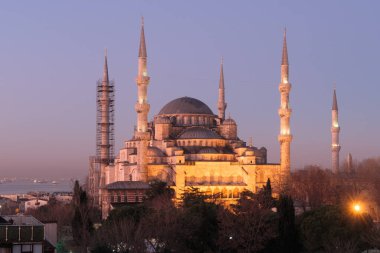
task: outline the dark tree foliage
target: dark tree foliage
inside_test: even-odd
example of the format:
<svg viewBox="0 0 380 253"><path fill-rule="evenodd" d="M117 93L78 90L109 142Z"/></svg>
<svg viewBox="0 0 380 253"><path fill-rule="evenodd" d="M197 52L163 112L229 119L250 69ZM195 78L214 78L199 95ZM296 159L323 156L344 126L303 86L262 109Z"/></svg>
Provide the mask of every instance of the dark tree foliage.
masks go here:
<svg viewBox="0 0 380 253"><path fill-rule="evenodd" d="M225 209L219 216L220 225L219 234L219 245L223 253L224 252L259 252L264 250L268 245L268 243L275 239L277 235L277 220L275 214L268 207L270 203L264 203L260 196L248 191L244 191L236 204L231 206L232 210ZM272 198L267 200L272 201Z"/></svg>
<svg viewBox="0 0 380 253"><path fill-rule="evenodd" d="M331 249L338 250L335 252L356 252L361 249L366 249L367 244L363 237L373 226L372 220L367 214L355 215L346 208L342 206L323 206L323 207L304 213L301 217L299 226L300 230L302 243L305 250L313 252L316 251L327 252Z"/></svg>
<svg viewBox="0 0 380 253"><path fill-rule="evenodd" d="M278 216L279 237L278 240L279 249L281 249L281 252L288 253L295 253L299 251L297 236L295 221L295 211L292 198L286 195L280 195L280 197L277 204Z"/></svg>
<svg viewBox="0 0 380 253"><path fill-rule="evenodd" d="M180 214L182 218L183 226L192 226L183 235L184 246L191 252L215 252L217 248L218 230L218 222L217 215L219 206L214 202L210 196L200 192L198 188L191 188L182 195L182 211Z"/></svg>
<svg viewBox="0 0 380 253"><path fill-rule="evenodd" d="M266 185L263 185L263 187L258 193L255 197L260 205L260 207L264 207L262 208L267 209L274 207L275 203L274 199L272 196L272 191L271 182L269 178L268 179Z"/></svg>
<svg viewBox="0 0 380 253"><path fill-rule="evenodd" d="M166 182L161 181L157 180L154 180L149 183L150 187L150 188L146 193L146 199L149 200L155 199L157 197L161 196L165 196L169 198L173 198L174 196L174 191L168 186Z"/></svg>
<svg viewBox="0 0 380 253"><path fill-rule="evenodd" d="M134 204L136 205L131 205L125 206L118 208L112 210L109 215L106 221L106 222L110 222L119 221L123 219L129 219L138 222L148 213L148 207L142 204Z"/></svg>
<svg viewBox="0 0 380 253"><path fill-rule="evenodd" d="M86 191L85 191L79 186L79 182L75 180L74 189L74 193L72 201L73 211L74 211L74 215L71 222L73 239L77 244L81 246L81 252L87 252L87 247L89 243L92 230L92 222L90 217L91 215L91 206L90 206Z"/></svg>

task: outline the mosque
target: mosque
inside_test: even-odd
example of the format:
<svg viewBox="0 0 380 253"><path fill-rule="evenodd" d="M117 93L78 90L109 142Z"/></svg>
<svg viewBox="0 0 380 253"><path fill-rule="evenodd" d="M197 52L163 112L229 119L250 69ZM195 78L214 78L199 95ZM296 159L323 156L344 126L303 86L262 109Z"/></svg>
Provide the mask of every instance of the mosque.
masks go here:
<svg viewBox="0 0 380 253"><path fill-rule="evenodd" d="M281 80L279 86L280 98L280 107L278 111L280 118L280 132L278 139L280 146L280 164L268 163L266 147L259 148L247 143L238 137L238 125L234 119L225 115L227 105L225 97L225 87L222 61L220 68L220 77L218 93L217 115L213 112L207 104L195 98L187 97L181 97L168 102L153 119L148 120L148 114L150 107L148 100L148 89L150 81L147 65L148 58L144 32L144 25L142 23L138 58L137 91L137 101L135 105L135 110L137 114L137 123L132 138L126 141L124 146L114 158L110 157L110 138L109 107L112 102L108 93L110 86L106 55L100 94L99 105L102 112L100 116L100 155L98 160L99 168L90 175L93 195L97 198L102 209L103 217L107 217L109 211L119 204L140 201L144 192L149 186L149 182L156 179L164 181L174 190L176 197L180 196L187 187L195 187L210 194L217 194L222 201L230 202L236 200L241 192L246 189L255 192L265 184L269 178L274 185L284 181L290 172L290 145L292 138L290 131L290 122L291 110L289 104L289 94L291 89L286 39L286 32L284 36L281 69Z"/></svg>

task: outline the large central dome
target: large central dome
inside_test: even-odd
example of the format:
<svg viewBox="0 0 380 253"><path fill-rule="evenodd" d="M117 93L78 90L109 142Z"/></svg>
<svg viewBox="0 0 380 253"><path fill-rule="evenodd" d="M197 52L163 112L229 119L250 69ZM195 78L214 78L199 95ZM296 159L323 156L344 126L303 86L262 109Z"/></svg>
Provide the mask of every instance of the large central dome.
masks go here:
<svg viewBox="0 0 380 253"><path fill-rule="evenodd" d="M175 99L168 103L160 110L159 115L166 114L199 114L214 115L210 108L204 103L201 101L197 99L189 97L183 97Z"/></svg>

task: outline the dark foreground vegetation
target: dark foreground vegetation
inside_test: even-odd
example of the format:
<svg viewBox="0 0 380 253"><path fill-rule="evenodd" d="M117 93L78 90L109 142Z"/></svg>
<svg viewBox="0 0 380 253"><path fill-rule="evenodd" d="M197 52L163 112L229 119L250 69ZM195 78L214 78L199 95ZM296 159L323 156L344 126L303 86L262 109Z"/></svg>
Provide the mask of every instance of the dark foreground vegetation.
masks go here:
<svg viewBox="0 0 380 253"><path fill-rule="evenodd" d="M380 230L378 225L380 200L380 159L369 159L362 162L348 172L337 175L312 165L293 173L287 189L276 198L272 198L272 188L270 182L258 193L247 191L242 193L236 204L226 207L220 203L219 196L210 196L200 192L197 188L190 188L183 193L179 201L174 202L172 191L162 182L153 182L144 202L138 205L126 206L113 210L107 220L100 222L99 212L91 206L85 191L76 183L74 191L75 195L71 205L63 206L57 203L53 203L32 212L40 220L48 219L57 220L60 228L69 227L79 252L112 252L160 252L164 253L177 252L200 252L240 253L247 252L360 252L367 249L380 248ZM67 245L59 245L58 252L66 252ZM360 210L353 209L353 203L360 203ZM101 222L100 226L93 225ZM61 236L65 233L61 231Z"/></svg>

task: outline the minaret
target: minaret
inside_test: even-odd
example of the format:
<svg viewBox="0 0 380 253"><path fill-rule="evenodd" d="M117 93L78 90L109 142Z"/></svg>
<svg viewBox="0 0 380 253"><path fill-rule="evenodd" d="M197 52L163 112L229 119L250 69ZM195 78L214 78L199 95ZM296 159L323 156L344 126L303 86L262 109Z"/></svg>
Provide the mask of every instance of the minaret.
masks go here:
<svg viewBox="0 0 380 253"><path fill-rule="evenodd" d="M225 111L227 107L227 103L225 103L225 94L224 81L223 62L223 58L221 59L220 72L219 88L218 107L218 117L223 120L225 119Z"/></svg>
<svg viewBox="0 0 380 253"><path fill-rule="evenodd" d="M147 159L146 159L148 144L150 138L150 134L148 130L148 115L150 108L147 99L147 88L149 84L150 78L147 73L147 56L145 39L144 30L144 20L142 20L139 51L138 60L138 73L136 81L138 88L138 100L135 105L135 109L137 113L137 128L135 132L135 137L138 142L137 149L137 162L138 176L137 180L142 181L148 181L147 163Z"/></svg>
<svg viewBox="0 0 380 253"><path fill-rule="evenodd" d="M284 30L283 47L282 55L281 72L281 81L279 85L279 89L281 96L281 100L280 107L278 111L280 118L280 133L278 137L280 144L280 158L281 176L285 177L289 176L290 172L290 144L292 140L292 136L290 130L290 118L292 111L289 104L289 94L291 89L291 85L289 81L289 68L287 47L286 38L286 30Z"/></svg>
<svg viewBox="0 0 380 253"><path fill-rule="evenodd" d="M339 144L339 137L340 127L338 121L338 107L336 95L336 90L334 89L333 97L332 110L332 128L331 126L332 142L331 146L332 152L332 170L335 174L339 173L339 152L341 148Z"/></svg>
<svg viewBox="0 0 380 253"><path fill-rule="evenodd" d="M106 167L112 163L114 158L113 153L113 129L114 97L114 90L113 83L109 81L107 57L107 51L105 51L103 74L102 81L98 82L97 89L97 149L95 162L92 166L92 175L89 184L89 191L92 196L95 204L100 204L102 211L102 216L108 210L103 207L107 199L103 197L104 191L104 187L106 184Z"/></svg>
<svg viewBox="0 0 380 253"><path fill-rule="evenodd" d="M105 58L103 71L103 75L101 89L100 102L99 100L100 106L100 112L101 116L100 123L100 188L105 185L105 168L109 163L109 158L110 160L109 154L110 154L109 150L110 146L109 139L110 130L109 119L109 106L110 104L108 91L109 83L108 69L107 56L107 51L105 51Z"/></svg>
<svg viewBox="0 0 380 253"><path fill-rule="evenodd" d="M353 171L353 166L352 157L351 153L348 153L346 160L346 173L352 173Z"/></svg>

